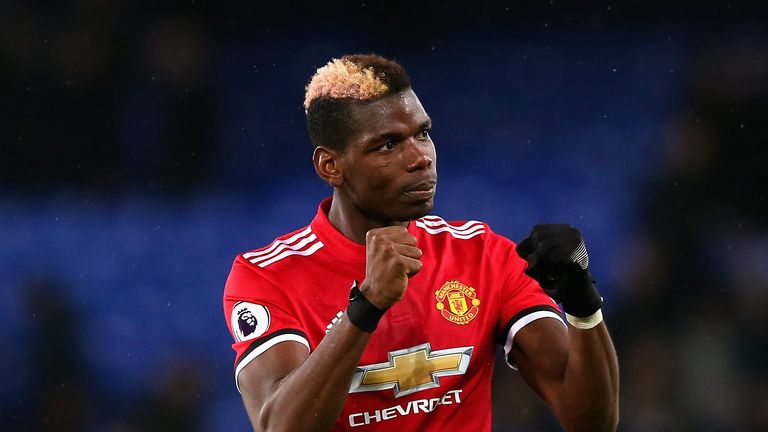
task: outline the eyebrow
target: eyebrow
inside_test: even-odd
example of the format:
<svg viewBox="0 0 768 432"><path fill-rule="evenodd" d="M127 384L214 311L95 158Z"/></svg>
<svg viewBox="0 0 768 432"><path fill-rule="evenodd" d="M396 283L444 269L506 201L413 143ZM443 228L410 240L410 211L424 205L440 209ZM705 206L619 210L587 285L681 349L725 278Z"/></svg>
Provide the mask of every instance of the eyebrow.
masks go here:
<svg viewBox="0 0 768 432"><path fill-rule="evenodd" d="M386 140L397 141L401 140L403 137L401 133L395 132L389 132L381 134L376 138L382 138ZM419 131L431 128L432 122L430 118L427 119L418 126Z"/></svg>

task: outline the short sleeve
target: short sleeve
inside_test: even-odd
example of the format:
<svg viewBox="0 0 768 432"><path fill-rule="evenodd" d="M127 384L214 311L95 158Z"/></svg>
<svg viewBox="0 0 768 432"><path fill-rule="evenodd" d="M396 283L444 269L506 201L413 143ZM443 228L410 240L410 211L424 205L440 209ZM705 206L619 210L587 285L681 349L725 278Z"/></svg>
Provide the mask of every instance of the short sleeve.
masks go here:
<svg viewBox="0 0 768 432"><path fill-rule="evenodd" d="M236 353L235 364L235 382L239 391L238 375L245 366L272 347L282 342L293 341L304 345L310 350L308 339L301 323L297 318L286 296L256 268L240 257L234 262L225 286L223 302L225 319L234 341L232 347Z"/></svg>
<svg viewBox="0 0 768 432"><path fill-rule="evenodd" d="M556 319L564 325L562 314L554 301L544 291L536 281L524 273L527 263L516 254L514 242L495 233L489 232L490 253L494 254L494 261L504 263L502 270L503 286L501 296L501 309L499 327L501 338L508 364L514 368L513 364L509 363L509 354L512 348L515 335L524 327L534 321L544 318L551 318Z"/></svg>

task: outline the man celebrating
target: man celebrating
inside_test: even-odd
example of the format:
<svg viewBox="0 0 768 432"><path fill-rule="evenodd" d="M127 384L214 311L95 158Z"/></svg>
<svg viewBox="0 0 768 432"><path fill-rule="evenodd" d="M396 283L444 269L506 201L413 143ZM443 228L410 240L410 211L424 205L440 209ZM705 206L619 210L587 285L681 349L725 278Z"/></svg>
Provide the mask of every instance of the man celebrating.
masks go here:
<svg viewBox="0 0 768 432"><path fill-rule="evenodd" d="M618 420L618 370L616 356L601 314L602 302L588 268L588 255L579 231L567 225L537 225L519 245L493 232L487 224L477 221L449 222L431 214L437 182L435 148L430 136L431 121L411 87L408 76L399 64L375 55L352 55L333 60L317 71L306 88L305 106L310 137L315 147L312 161L319 177L333 187L333 196L323 201L309 226L278 238L268 246L237 256L225 287L224 310L236 349L235 380L255 431L401 430L405 431L491 430L491 381L496 343L503 345L509 365L517 368L530 386L544 399L564 428L570 431L614 431ZM556 306L561 302L566 320Z"/></svg>

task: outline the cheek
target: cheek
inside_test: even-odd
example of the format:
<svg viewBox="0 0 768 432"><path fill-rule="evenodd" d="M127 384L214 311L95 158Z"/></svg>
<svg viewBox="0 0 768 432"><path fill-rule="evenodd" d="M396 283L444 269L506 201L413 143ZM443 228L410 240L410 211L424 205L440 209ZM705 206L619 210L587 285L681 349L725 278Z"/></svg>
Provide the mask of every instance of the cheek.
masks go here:
<svg viewBox="0 0 768 432"><path fill-rule="evenodd" d="M370 165L366 167L362 167L353 173L353 185L352 189L360 196L365 195L379 196L388 193L388 190L393 189L395 182L393 172L394 162L390 161L374 165Z"/></svg>
<svg viewBox="0 0 768 432"><path fill-rule="evenodd" d="M387 162L377 167L373 168L368 173L368 183L370 188L379 191L384 191L392 185L393 181L391 172L393 164L391 162Z"/></svg>

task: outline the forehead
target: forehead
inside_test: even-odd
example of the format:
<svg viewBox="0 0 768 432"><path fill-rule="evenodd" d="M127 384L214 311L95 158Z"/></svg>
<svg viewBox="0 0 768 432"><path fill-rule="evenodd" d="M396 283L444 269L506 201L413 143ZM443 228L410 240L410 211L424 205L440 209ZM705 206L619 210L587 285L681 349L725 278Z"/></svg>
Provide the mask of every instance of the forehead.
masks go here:
<svg viewBox="0 0 768 432"><path fill-rule="evenodd" d="M429 119L419 99L411 89L409 89L369 102L355 106L351 112L352 127L358 132L376 134L390 131L393 129L417 127Z"/></svg>

